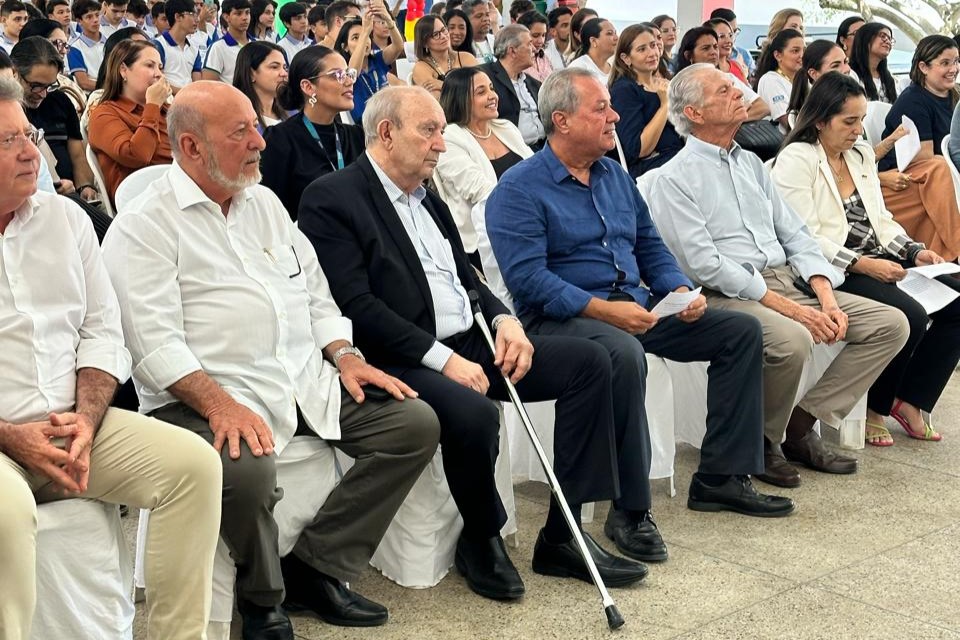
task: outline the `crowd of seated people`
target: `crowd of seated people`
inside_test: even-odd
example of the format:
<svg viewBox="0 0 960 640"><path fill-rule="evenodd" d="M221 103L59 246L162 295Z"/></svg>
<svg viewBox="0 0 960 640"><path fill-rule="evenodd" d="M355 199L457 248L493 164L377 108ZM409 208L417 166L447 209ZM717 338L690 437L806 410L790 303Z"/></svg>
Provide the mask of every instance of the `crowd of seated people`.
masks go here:
<svg viewBox="0 0 960 640"><path fill-rule="evenodd" d="M598 572L611 587L634 585L669 554L651 510L649 421L644 404L647 355L709 364L706 431L687 495L689 509L779 518L794 513L793 499L761 492L759 482L789 490L804 482L800 467L827 474L857 474L858 462L822 441L814 424L837 427L866 396L866 445L892 447L900 433L932 444L943 438L930 417L960 359L960 298L929 312L896 285L911 269L960 259L960 208L949 165L960 166L957 40L927 35L915 47L908 84L899 89L886 63L895 40L890 26L853 15L839 24L836 39L806 41L802 12L787 8L774 15L756 60L737 44L737 15L720 7L702 24L683 25L665 14L618 29L593 9L515 1L505 15L492 0L453 1L417 19L406 49L396 2L230 0L153 2L148 15L136 0L50 0L34 20L13 0L3 3L0 68L0 235L5 233L0 296L25 304L23 314L1 309L0 363L51 371L41 378L4 377L0 390L0 473L17 498L0 504L0 520L22 523L0 532L0 553L17 550L15 580L0 585L0 636L26 639L35 602L33 510L52 496L35 489L43 479L75 495L153 509L148 556L150 634L165 638L200 638L209 616L212 559L219 534L232 552L243 638L292 640L288 608L306 608L333 625L374 626L388 622L387 608L351 590L410 490L440 444L446 479L464 524L453 560L471 590L489 599L518 600L526 589L499 532L507 517L494 477L505 375L527 401L555 400L554 465L575 517L586 502L611 501L603 529L615 554L584 533ZM281 559L273 510L283 491L274 468L294 436L324 439L357 461ZM590 574L555 498L532 547L535 573L590 581ZM140 168L170 167L115 214L101 252L82 203L115 202L120 185ZM800 394L815 344L844 344L827 369ZM766 165L741 133L762 122L778 140ZM109 406L118 386L132 375L142 417ZM903 118L912 121L921 149L901 171L894 143L909 133ZM880 101L888 111L880 140L865 140L863 120ZM653 314L658 300L701 288L674 317ZM473 304L485 314L497 344L491 354L476 325ZM500 301L481 276L497 270L511 298ZM30 250L53 255L43 269L23 258ZM171 542L189 528L196 542L187 552ZM121 481L130 466L151 469L135 483ZM948 273L936 281L960 293L960 281Z"/></svg>

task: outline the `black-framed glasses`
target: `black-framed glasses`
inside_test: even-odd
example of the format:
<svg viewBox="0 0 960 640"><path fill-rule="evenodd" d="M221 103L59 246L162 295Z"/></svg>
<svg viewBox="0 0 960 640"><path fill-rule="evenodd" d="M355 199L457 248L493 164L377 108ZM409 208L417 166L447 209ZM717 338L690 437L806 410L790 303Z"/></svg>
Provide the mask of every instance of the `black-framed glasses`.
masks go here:
<svg viewBox="0 0 960 640"><path fill-rule="evenodd" d="M896 43L896 39L891 35L884 33L879 34L879 39L883 42L888 43L892 45Z"/></svg>
<svg viewBox="0 0 960 640"><path fill-rule="evenodd" d="M21 149L28 141L35 145L39 145L44 138L44 133L43 129L37 129L32 127L25 132L19 132L8 136L0 140L0 149L7 151L11 150L18 141Z"/></svg>
<svg viewBox="0 0 960 640"><path fill-rule="evenodd" d="M58 79L52 83L42 83L25 81L28 91L32 94L38 95L42 93L49 93L55 91L60 88L61 85Z"/></svg>
<svg viewBox="0 0 960 640"><path fill-rule="evenodd" d="M439 30L431 33L430 38L434 40L438 40L444 36L449 34L448 28L444 27Z"/></svg>
<svg viewBox="0 0 960 640"><path fill-rule="evenodd" d="M313 81L321 77L328 76L335 78L338 83L342 85L345 84L346 79L349 78L351 82L355 82L357 78L357 70L352 68L345 69L336 69L323 73L318 74L308 79L309 81Z"/></svg>
<svg viewBox="0 0 960 640"><path fill-rule="evenodd" d="M62 54L66 52L69 48L68 42L65 40L58 39L54 40L50 40L51 43L55 48L58 52Z"/></svg>

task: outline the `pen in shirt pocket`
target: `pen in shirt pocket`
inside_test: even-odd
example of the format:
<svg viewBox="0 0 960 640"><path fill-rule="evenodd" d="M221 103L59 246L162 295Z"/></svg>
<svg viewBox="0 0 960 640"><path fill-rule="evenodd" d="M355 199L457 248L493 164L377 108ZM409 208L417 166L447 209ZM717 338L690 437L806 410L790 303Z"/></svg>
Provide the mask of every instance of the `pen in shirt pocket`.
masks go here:
<svg viewBox="0 0 960 640"><path fill-rule="evenodd" d="M278 260L276 258L268 248L264 248L263 251L266 256L275 264L278 264Z"/></svg>

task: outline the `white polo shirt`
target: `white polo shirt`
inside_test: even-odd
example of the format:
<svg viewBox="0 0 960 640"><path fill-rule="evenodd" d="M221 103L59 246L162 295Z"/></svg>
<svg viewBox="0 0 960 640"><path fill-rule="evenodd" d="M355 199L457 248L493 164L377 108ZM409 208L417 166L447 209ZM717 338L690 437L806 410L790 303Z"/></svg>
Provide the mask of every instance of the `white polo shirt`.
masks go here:
<svg viewBox="0 0 960 640"><path fill-rule="evenodd" d="M292 63L294 56L300 51L312 45L312 42L308 36L305 36L303 40L299 41L295 39L288 33L276 43L284 50L288 65Z"/></svg>
<svg viewBox="0 0 960 640"><path fill-rule="evenodd" d="M199 51L201 58L201 63L205 59L207 51L211 43L217 39L216 27L212 24L206 24L204 29L199 28L196 32L188 36L188 41Z"/></svg>
<svg viewBox="0 0 960 640"><path fill-rule="evenodd" d="M103 61L104 53L104 45L106 38L101 31L99 43L94 41L82 33L74 40L67 54L67 72L72 75L79 71L86 72L91 79L96 79Z"/></svg>
<svg viewBox="0 0 960 640"><path fill-rule="evenodd" d="M221 80L228 84L232 84L235 71L236 59L242 46L234 38L228 31L222 38L214 42L209 46L203 66L203 69L214 71L219 74ZM253 37L248 36L252 42Z"/></svg>
<svg viewBox="0 0 960 640"><path fill-rule="evenodd" d="M100 30L101 36L105 39L117 31L124 28L131 27L137 27L136 23L124 17L117 26L110 25L104 17L101 17L100 24Z"/></svg>
<svg viewBox="0 0 960 640"><path fill-rule="evenodd" d="M181 88L193 81L192 72L200 73L202 69L201 57L198 48L197 50L187 37L183 47L177 44L168 31L162 34L155 41L159 51L165 77L173 86Z"/></svg>

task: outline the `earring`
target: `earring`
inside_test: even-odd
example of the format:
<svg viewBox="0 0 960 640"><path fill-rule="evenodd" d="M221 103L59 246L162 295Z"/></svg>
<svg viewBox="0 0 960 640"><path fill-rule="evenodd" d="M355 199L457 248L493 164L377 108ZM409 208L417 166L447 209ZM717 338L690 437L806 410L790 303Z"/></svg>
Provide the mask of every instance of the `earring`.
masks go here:
<svg viewBox="0 0 960 640"><path fill-rule="evenodd" d="M317 98L315 94L311 95L308 101L308 103L310 107L314 107L317 103Z"/></svg>

